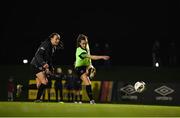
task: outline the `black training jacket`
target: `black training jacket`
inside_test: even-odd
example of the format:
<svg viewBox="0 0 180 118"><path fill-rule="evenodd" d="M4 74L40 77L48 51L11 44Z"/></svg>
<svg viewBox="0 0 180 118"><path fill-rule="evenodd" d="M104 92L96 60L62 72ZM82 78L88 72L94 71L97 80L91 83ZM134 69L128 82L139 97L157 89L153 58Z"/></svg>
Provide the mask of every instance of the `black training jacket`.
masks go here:
<svg viewBox="0 0 180 118"><path fill-rule="evenodd" d="M42 43L37 50L35 54L35 55L31 61L31 65L33 65L38 68L42 70L43 69L43 65L47 63L49 65L50 69L51 69L53 65L52 66L52 61L53 55L56 49L56 47L53 47L50 41L50 39L48 39L43 42Z"/></svg>

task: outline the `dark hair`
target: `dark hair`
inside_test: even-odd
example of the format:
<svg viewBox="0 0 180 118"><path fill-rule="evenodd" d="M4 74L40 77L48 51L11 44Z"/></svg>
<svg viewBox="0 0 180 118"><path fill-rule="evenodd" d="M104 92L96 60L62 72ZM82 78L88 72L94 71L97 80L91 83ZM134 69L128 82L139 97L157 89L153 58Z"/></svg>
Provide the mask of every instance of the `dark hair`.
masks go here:
<svg viewBox="0 0 180 118"><path fill-rule="evenodd" d="M59 34L54 32L55 33L52 33L49 37L49 38L53 38L54 36L55 35L59 37L60 39L60 35Z"/></svg>
<svg viewBox="0 0 180 118"><path fill-rule="evenodd" d="M57 49L64 49L64 45L62 41L60 41L57 47ZM54 32L55 33L53 33L49 36L49 40L55 36L55 35L60 38L60 35L59 34Z"/></svg>
<svg viewBox="0 0 180 118"><path fill-rule="evenodd" d="M79 34L77 38L77 47L80 47L80 44L81 40L86 40L86 38L89 38L87 36L83 34Z"/></svg>

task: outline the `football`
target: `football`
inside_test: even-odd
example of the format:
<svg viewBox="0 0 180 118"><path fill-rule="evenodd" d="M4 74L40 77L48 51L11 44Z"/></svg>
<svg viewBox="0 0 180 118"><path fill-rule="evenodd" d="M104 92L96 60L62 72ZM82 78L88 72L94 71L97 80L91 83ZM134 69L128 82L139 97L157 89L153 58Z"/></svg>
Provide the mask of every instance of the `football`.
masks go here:
<svg viewBox="0 0 180 118"><path fill-rule="evenodd" d="M146 86L145 82L141 81L139 81L134 84L134 88L136 92L140 93L144 91Z"/></svg>

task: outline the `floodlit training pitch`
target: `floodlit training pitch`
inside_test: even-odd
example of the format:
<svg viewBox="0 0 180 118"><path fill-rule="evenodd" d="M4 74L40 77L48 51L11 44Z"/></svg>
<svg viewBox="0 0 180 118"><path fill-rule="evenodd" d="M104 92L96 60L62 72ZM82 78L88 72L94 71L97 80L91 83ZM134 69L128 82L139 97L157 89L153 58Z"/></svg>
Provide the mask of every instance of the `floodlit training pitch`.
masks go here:
<svg viewBox="0 0 180 118"><path fill-rule="evenodd" d="M0 117L57 117L55 116L64 117L141 117L180 117L180 106L171 106L141 105L121 104L91 104L85 103L81 104L69 103L64 103L64 104L53 102L44 102L40 103L28 102L0 102Z"/></svg>

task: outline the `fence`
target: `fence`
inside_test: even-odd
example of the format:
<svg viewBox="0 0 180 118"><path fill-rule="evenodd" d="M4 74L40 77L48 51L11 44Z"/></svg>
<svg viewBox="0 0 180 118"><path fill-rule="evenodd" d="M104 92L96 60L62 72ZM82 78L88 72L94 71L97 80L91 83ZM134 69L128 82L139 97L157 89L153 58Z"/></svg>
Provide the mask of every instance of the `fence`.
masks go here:
<svg viewBox="0 0 180 118"><path fill-rule="evenodd" d="M97 67L97 74L93 81L93 88L95 95L96 101L100 102L123 103L148 104L152 104L175 105L180 105L180 76L179 71L180 73L180 68L166 68L138 67L128 67L115 66L111 67ZM19 65L17 66L1 66L0 69L1 74L0 81L0 101L7 101L7 83L9 76L14 76L14 81L16 84L19 83L23 85L23 90L22 95L18 98L15 99L25 101L32 100L33 98L30 99L30 95L36 95L29 88L29 82L35 80L32 76L28 65ZM135 93L133 86L135 82L141 80L146 83L146 90L142 93ZM84 101L88 100L84 89ZM69 66L62 66L65 72ZM54 99L53 88L52 89L52 99Z"/></svg>

